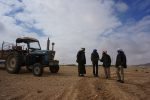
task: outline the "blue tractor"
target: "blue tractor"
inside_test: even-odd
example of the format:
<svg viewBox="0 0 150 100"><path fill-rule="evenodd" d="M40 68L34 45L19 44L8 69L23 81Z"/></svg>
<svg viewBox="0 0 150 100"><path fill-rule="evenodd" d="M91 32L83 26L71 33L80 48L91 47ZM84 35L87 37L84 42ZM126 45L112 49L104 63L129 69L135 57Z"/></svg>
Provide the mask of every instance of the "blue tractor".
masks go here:
<svg viewBox="0 0 150 100"><path fill-rule="evenodd" d="M47 43L47 50L41 50L41 47L39 41L37 39L29 37L24 37L20 38L17 38L16 41L16 45L14 46L12 46L12 48L8 50L3 50L3 44L2 46L2 50L0 51L1 55L1 59L2 57L5 61L5 66L7 71L12 74L18 74L22 66L26 66L27 69L33 73L33 75L37 76L41 76L43 73L43 68L45 67L49 67L50 72L55 73L57 73L59 70L59 62L58 60L54 60L55 53L54 48L54 43L52 43L52 50L49 50L49 47L50 41L48 38Z"/></svg>

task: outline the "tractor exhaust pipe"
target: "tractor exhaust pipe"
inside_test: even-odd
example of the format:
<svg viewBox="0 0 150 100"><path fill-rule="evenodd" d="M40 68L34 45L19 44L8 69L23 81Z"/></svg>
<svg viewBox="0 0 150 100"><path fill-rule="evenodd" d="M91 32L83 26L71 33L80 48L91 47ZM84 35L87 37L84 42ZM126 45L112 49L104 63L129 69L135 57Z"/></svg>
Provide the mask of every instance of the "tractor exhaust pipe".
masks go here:
<svg viewBox="0 0 150 100"><path fill-rule="evenodd" d="M47 50L49 50L50 46L50 41L48 37L47 44Z"/></svg>
<svg viewBox="0 0 150 100"><path fill-rule="evenodd" d="M4 47L4 42L3 40L2 47L2 52Z"/></svg>
<svg viewBox="0 0 150 100"><path fill-rule="evenodd" d="M52 51L54 51L54 47L55 43L53 41L52 46Z"/></svg>

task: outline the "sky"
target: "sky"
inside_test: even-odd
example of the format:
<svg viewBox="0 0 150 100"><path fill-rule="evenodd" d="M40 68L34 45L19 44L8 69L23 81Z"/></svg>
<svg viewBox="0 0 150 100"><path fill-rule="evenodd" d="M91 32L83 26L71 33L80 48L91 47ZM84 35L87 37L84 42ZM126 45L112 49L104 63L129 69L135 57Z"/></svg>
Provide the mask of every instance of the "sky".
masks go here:
<svg viewBox="0 0 150 100"><path fill-rule="evenodd" d="M42 49L46 49L46 43L48 36L51 42L55 42L56 57L54 58L59 60L61 64L76 64L76 55L80 48L84 47L87 61L87 64L91 64L90 57L93 49L98 49L97 50L101 58L102 51L106 50L111 57L113 65L115 62L117 53L117 49L120 48L124 51L127 57L127 64L142 64L150 62L150 4L150 0L0 0L0 44L4 41L14 43L16 38L26 36L33 37L39 39Z"/></svg>

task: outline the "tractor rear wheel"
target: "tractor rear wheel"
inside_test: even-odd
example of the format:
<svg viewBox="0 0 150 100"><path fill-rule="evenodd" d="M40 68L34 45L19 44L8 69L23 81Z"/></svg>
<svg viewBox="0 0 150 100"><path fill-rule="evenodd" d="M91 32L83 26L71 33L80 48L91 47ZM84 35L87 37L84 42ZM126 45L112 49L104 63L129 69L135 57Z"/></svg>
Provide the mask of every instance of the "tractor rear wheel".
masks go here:
<svg viewBox="0 0 150 100"><path fill-rule="evenodd" d="M57 73L59 70L59 65L52 65L54 66L50 66L49 69L51 73Z"/></svg>
<svg viewBox="0 0 150 100"><path fill-rule="evenodd" d="M39 63L35 63L33 66L33 67L32 71L34 76L41 76L43 73L43 66Z"/></svg>
<svg viewBox="0 0 150 100"><path fill-rule="evenodd" d="M19 60L20 58L18 53L13 53L15 54L10 54L7 59L6 62L6 69L8 73L15 74L19 73L21 65L20 67L20 64Z"/></svg>

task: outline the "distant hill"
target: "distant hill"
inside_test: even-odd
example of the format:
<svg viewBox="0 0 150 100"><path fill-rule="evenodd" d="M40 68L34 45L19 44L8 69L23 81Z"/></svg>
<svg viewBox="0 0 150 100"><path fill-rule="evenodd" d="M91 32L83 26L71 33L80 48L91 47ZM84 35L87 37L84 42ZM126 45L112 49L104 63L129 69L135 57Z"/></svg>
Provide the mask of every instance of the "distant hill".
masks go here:
<svg viewBox="0 0 150 100"><path fill-rule="evenodd" d="M59 66L78 66L75 64L62 64Z"/></svg>
<svg viewBox="0 0 150 100"><path fill-rule="evenodd" d="M140 64L136 66L150 66L150 63L145 63L147 64Z"/></svg>

